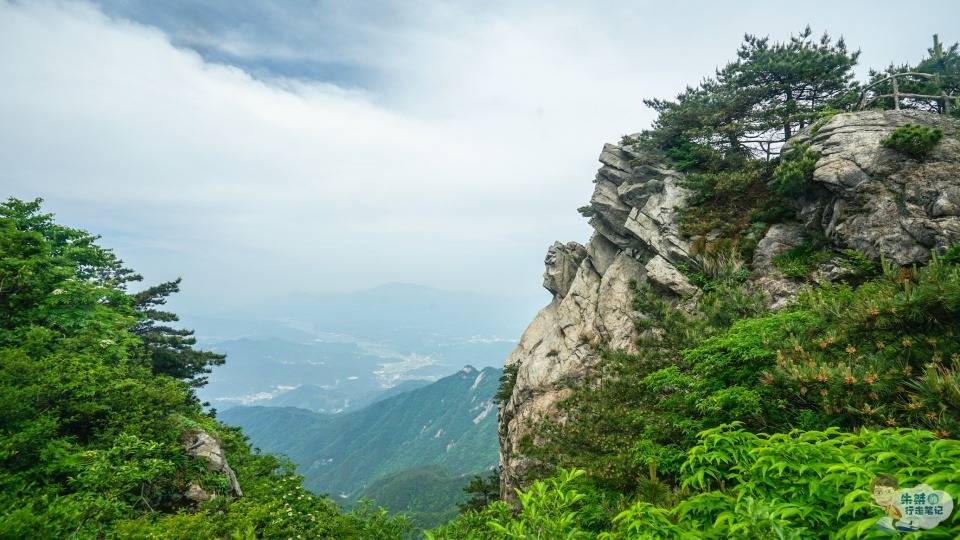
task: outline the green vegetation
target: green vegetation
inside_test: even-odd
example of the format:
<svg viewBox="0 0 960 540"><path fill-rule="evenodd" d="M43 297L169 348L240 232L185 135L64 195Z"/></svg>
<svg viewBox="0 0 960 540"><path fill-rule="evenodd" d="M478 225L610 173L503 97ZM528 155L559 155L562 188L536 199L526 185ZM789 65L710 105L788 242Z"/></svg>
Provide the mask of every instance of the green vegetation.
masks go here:
<svg viewBox="0 0 960 540"><path fill-rule="evenodd" d="M306 487L318 493L328 492L350 505L363 498L370 498L394 511L407 513L419 526L430 526L456 513L458 506L466 497L461 491L473 474L488 470L498 462L496 405L491 402L499 383L500 370L490 367L479 370L468 367L428 385L384 399L359 410L335 415L322 414L290 407L235 407L219 413L224 422L241 427L255 445L267 451L286 455L303 471ZM405 490L401 486L411 486L416 478L425 482L421 489Z"/></svg>
<svg viewBox="0 0 960 540"><path fill-rule="evenodd" d="M812 180L816 164L819 158L819 154L810 150L807 145L800 145L795 147L783 157L773 173L773 190L780 195L788 197L795 197L803 194L808 188Z"/></svg>
<svg viewBox="0 0 960 540"><path fill-rule="evenodd" d="M497 502L478 512L471 512L431 532L430 539L598 538L604 540L730 538L889 538L875 526L883 514L871 499L871 481L881 475L892 475L904 486L922 483L956 494L960 491L960 441L940 439L928 431L901 429L843 431L833 428L822 431L794 431L774 435L753 434L732 423L700 432L697 442L687 453L681 468L679 501L676 494L666 494L629 504L619 513L610 507L611 500L587 480L583 470L562 470L548 479L534 482L529 489L519 494L520 512L514 516L506 504ZM923 534L924 538L955 538L960 532L960 518L955 514L937 528Z"/></svg>
<svg viewBox="0 0 960 540"><path fill-rule="evenodd" d="M413 526L418 529L434 527L457 517L459 504L466 499L471 480L469 475L456 475L441 467L431 466L422 466L379 478L365 488L359 497L360 501L372 501L395 513L401 513L408 518ZM489 498L482 506L493 500Z"/></svg>
<svg viewBox="0 0 960 540"><path fill-rule="evenodd" d="M918 125L908 124L895 130L887 137L880 141L882 145L915 159L922 160L944 136L942 130Z"/></svg>
<svg viewBox="0 0 960 540"><path fill-rule="evenodd" d="M287 538L299 535L314 538L401 538L407 522L366 506L344 515L330 500L307 493L287 462L252 451L241 432L224 426L203 412L192 392L211 365L224 361L221 356L194 349L190 332L166 326L177 318L157 309L178 286L174 281L136 293L127 292L126 285L140 278L109 250L98 246L93 235L56 224L37 201L8 200L0 206L0 538ZM180 437L185 431L202 429L218 438L244 490L243 498L229 496L225 478L186 456ZM196 506L183 496L191 482L218 496Z"/></svg>
<svg viewBox="0 0 960 540"><path fill-rule="evenodd" d="M787 277L798 280L806 280L822 264L832 262L846 271L848 280L861 280L876 276L882 272L881 265L857 250L850 249L838 251L828 248L824 238L812 238L774 257L772 261L775 267Z"/></svg>
<svg viewBox="0 0 960 540"><path fill-rule="evenodd" d="M494 403L503 404L507 402L512 394L515 386L520 366L517 362L512 364L505 365L500 376L499 385L493 399Z"/></svg>
<svg viewBox="0 0 960 540"><path fill-rule="evenodd" d="M833 256L833 252L825 247L822 241L809 240L773 258L773 263L785 276L796 279L806 279L819 265L830 261Z"/></svg>

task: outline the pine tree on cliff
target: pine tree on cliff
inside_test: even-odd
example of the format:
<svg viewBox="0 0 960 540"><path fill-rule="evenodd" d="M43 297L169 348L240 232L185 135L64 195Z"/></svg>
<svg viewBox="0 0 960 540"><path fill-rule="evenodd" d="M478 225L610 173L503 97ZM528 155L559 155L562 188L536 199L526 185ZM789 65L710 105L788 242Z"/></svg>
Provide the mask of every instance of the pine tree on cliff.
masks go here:
<svg viewBox="0 0 960 540"><path fill-rule="evenodd" d="M860 51L849 52L842 37L835 44L826 32L819 40L812 39L812 30L808 25L803 31L786 42L769 43L769 38L747 34L738 52L738 60L729 64L718 73L718 80L731 87L750 94L754 100L749 121L750 131L756 134L750 141L766 145L785 142L801 129L815 120L819 112L826 108L844 108L850 105L856 97L853 73ZM776 131L782 132L782 138L772 138L769 134Z"/></svg>
<svg viewBox="0 0 960 540"><path fill-rule="evenodd" d="M674 100L651 99L643 101L659 114L651 130L645 132L645 139L668 153L681 168L716 169L719 163L736 156L762 155L768 158L775 156L780 146L800 129L814 122L824 109L848 109L855 99L857 86L853 79L853 70L860 53L848 51L842 38L834 42L826 33L818 40L812 39L810 27L788 41L771 43L768 38L747 34L735 60L717 72L714 78L705 78L698 87L689 87Z"/></svg>

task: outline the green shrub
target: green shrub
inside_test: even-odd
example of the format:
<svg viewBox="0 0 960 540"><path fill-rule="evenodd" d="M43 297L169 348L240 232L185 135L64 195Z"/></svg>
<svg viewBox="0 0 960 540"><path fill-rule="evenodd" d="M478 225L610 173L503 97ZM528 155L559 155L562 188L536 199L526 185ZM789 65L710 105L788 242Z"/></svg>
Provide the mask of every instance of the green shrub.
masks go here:
<svg viewBox="0 0 960 540"><path fill-rule="evenodd" d="M527 489L518 493L519 510L515 515L508 504L497 501L478 511L469 511L447 524L426 533L427 540L500 540L553 539L584 540L596 538L598 533L608 527L612 517L623 503L619 498L611 499L587 480L583 470L560 470L555 476L535 482Z"/></svg>
<svg viewBox="0 0 960 540"><path fill-rule="evenodd" d="M874 431L844 432L834 429L823 431L793 431L783 434L753 434L733 426L720 426L700 433L700 443L691 449L683 466L683 486L697 492L671 509L658 508L647 503L633 505L615 518L614 530L602 536L605 540L666 537L677 538L854 538L882 536L875 524L886 514L871 499L871 481L881 475L892 475L902 487L923 483L948 492L955 499L960 493L960 441L939 439L931 432L907 429ZM956 538L960 530L960 518L955 514L930 532L932 538Z"/></svg>
<svg viewBox="0 0 960 540"><path fill-rule="evenodd" d="M786 197L794 197L803 194L810 185L817 162L820 156L804 144L791 149L782 156L779 164L773 174L772 188L774 192Z"/></svg>
<svg viewBox="0 0 960 540"><path fill-rule="evenodd" d="M823 248L823 242L816 240L809 240L774 257L772 261L775 267L787 277L795 279L803 279L807 277L815 270L818 265L828 262L834 256L831 251Z"/></svg>
<svg viewBox="0 0 960 540"><path fill-rule="evenodd" d="M914 159L923 159L943 137L943 130L918 125L908 124L895 130L880 142L884 147L892 149Z"/></svg>
<svg viewBox="0 0 960 540"><path fill-rule="evenodd" d="M517 380L519 368L519 363L512 363L514 364L505 365L502 371L499 381L499 386L492 401L497 404L505 404L510 400Z"/></svg>
<svg viewBox="0 0 960 540"><path fill-rule="evenodd" d="M941 261L946 264L960 264L960 243L949 248L940 258Z"/></svg>
<svg viewBox="0 0 960 540"><path fill-rule="evenodd" d="M426 535L429 540L493 540L551 538L621 540L728 538L764 539L771 538L889 538L876 525L887 514L871 499L874 479L889 475L903 488L923 483L950 494L955 501L960 495L960 441L941 438L929 431L909 429L860 430L848 433L835 428L814 431L792 430L786 433L751 433L736 422L701 431L684 455L680 471L681 490L661 492L633 501L613 499L595 485L584 481L585 470L559 470L553 477L533 483L529 489L519 492L520 511L513 513L508 505L498 501L480 511L470 512ZM957 538L960 533L960 515L956 512L937 527L917 535L933 538Z"/></svg>

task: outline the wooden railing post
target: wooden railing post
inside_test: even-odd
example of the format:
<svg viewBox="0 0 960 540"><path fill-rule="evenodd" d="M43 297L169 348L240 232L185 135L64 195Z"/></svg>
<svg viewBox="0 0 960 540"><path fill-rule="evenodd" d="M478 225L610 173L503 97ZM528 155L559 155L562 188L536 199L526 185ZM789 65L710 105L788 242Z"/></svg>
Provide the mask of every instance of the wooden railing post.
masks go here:
<svg viewBox="0 0 960 540"><path fill-rule="evenodd" d="M895 110L900 110L899 101L900 98L899 93L898 84L896 74L891 78L892 84L894 102L894 106Z"/></svg>

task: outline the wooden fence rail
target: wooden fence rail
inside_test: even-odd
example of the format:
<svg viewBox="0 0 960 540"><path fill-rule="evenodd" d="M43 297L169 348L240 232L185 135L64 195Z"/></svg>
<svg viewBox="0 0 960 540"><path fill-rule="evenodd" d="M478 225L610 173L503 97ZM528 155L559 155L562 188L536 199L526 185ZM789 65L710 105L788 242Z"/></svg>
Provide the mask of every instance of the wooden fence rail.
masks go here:
<svg viewBox="0 0 960 540"><path fill-rule="evenodd" d="M889 97L894 99L894 108L900 111L900 98L907 98L922 99L939 102L942 101L943 105L942 114L949 114L951 106L956 98L947 94L943 89L939 95L904 93L899 92L898 78L913 77L918 77L936 81L938 78L934 75L926 73L914 72L904 72L902 73L896 73L875 82L865 87L861 94L858 106L858 110L863 110L871 104L880 99ZM868 98L868 93L872 88L888 81L890 81L892 89L892 94L876 94Z"/></svg>

